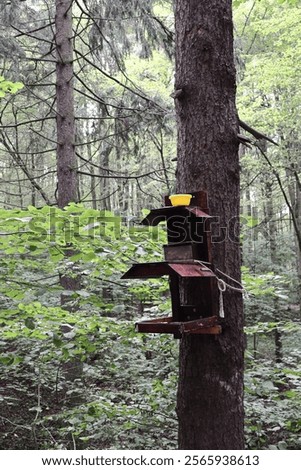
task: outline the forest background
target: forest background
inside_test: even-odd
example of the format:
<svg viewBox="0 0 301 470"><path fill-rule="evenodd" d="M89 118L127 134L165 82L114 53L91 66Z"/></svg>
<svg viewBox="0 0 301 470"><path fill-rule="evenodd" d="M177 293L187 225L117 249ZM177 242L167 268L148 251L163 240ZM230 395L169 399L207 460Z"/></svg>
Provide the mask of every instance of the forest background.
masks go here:
<svg viewBox="0 0 301 470"><path fill-rule="evenodd" d="M121 276L133 261L160 261L166 237L164 227L142 229L138 222L148 209L162 205L162 195L173 193L175 185L176 130L173 96L174 56L174 20L171 0L117 2L73 1L73 70L76 158L71 169L76 175L76 202L62 209L58 185L57 112L60 98L55 76L59 59L54 44L55 2L48 0L2 1L0 15L0 219L0 317L1 329L0 348L0 449L148 449L177 447L176 399L178 342L165 335L136 335L133 325L138 319L167 314L170 310L167 281L121 281ZM300 366L301 236L300 129L299 114L300 106L301 5L299 1L234 1L235 49L238 87L237 102L240 119L271 138L272 143L250 134L251 142L241 146L241 213L243 270L247 346L245 384L246 442L249 449L300 449L301 370ZM66 258L66 245L73 248Z"/></svg>

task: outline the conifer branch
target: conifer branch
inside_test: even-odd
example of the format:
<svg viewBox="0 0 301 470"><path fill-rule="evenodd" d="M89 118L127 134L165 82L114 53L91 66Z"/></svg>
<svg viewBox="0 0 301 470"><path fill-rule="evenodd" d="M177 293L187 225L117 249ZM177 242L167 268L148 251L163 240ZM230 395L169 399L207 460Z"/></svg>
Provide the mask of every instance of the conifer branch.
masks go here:
<svg viewBox="0 0 301 470"><path fill-rule="evenodd" d="M277 146L279 146L279 144L277 143L269 137L253 128L239 118L238 120L240 127L251 134L258 140L264 139Z"/></svg>

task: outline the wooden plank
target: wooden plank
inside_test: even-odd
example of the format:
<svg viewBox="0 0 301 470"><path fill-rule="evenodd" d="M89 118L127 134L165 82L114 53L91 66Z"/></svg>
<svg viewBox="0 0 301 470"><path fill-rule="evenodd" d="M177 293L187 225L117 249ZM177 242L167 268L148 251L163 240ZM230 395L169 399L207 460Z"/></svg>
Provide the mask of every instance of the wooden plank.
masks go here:
<svg viewBox="0 0 301 470"><path fill-rule="evenodd" d="M143 333L150 333L169 334L173 334L179 337L183 334L191 334L195 335L204 334L216 335L221 333L222 329L220 325L212 326L214 327L207 327L197 328L193 330L189 331L181 331L181 325L174 323L161 323L155 324L145 323L141 322L136 324L136 332Z"/></svg>
<svg viewBox="0 0 301 470"><path fill-rule="evenodd" d="M173 317L169 316L170 317L161 317L153 319L145 320L138 322L139 324L146 323L150 324L155 323L159 323L157 322L164 323L169 323L173 321Z"/></svg>
<svg viewBox="0 0 301 470"><path fill-rule="evenodd" d="M195 329L212 327L213 326L217 325L218 321L217 317L215 316L211 316L213 317L207 317L190 321L182 322L181 332L187 332L195 330Z"/></svg>
<svg viewBox="0 0 301 470"><path fill-rule="evenodd" d="M214 335L221 334L222 330L222 328L220 325L216 325L216 326L206 328L202 328L185 333L188 334L192 334L196 335L203 334L207 334Z"/></svg>
<svg viewBox="0 0 301 470"><path fill-rule="evenodd" d="M168 207L163 207L155 209L151 209L149 213L140 223L147 226L156 226L161 222L166 220L166 219L178 217L182 218L184 222L186 217L193 215L194 217L199 218L208 219L212 218L210 215L203 211L199 207L189 206L166 206Z"/></svg>
<svg viewBox="0 0 301 470"><path fill-rule="evenodd" d="M167 319L165 319L169 321L164 321L164 319L159 319L147 321L144 321L136 323L135 328L137 332L146 333L169 333L174 334L179 333L180 326L180 322L172 322L172 317L171 317Z"/></svg>
<svg viewBox="0 0 301 470"><path fill-rule="evenodd" d="M192 195L191 205L195 205L201 208L202 211L208 212L208 199L207 192L203 191L199 191L197 192L193 192L191 193Z"/></svg>
<svg viewBox="0 0 301 470"><path fill-rule="evenodd" d="M202 265L198 263L186 261L187 262L179 263L175 262L171 263L169 263L170 268L176 272L180 277L185 278L190 277L194 278L205 277L216 277L212 270L207 267Z"/></svg>
<svg viewBox="0 0 301 470"><path fill-rule="evenodd" d="M133 264L131 268L121 277L121 279L140 278L154 278L159 277L170 274L170 268L166 262L156 262L152 263Z"/></svg>
<svg viewBox="0 0 301 470"><path fill-rule="evenodd" d="M165 317L139 322L136 323L136 331L143 333L159 333L182 334L218 334L222 331L220 325L217 325L217 317L210 317L191 321L187 322L181 322L173 321L173 317Z"/></svg>
<svg viewBox="0 0 301 470"><path fill-rule="evenodd" d="M205 277L216 277L214 273L208 268L192 261L182 261L170 263L166 262L159 262L147 263L135 264L121 277L122 279L137 278L151 278L160 277L166 275L172 275L176 273L179 277L185 278L188 277L196 278Z"/></svg>
<svg viewBox="0 0 301 470"><path fill-rule="evenodd" d="M169 262L173 262L181 260L182 261L191 261L197 258L196 251L194 244L190 242L186 243L173 245L165 245L163 246L164 250L165 260Z"/></svg>
<svg viewBox="0 0 301 470"><path fill-rule="evenodd" d="M181 315L180 291L179 283L179 279L177 275L174 274L170 276L169 283L170 291L171 295L172 315L173 321L176 322L182 320Z"/></svg>

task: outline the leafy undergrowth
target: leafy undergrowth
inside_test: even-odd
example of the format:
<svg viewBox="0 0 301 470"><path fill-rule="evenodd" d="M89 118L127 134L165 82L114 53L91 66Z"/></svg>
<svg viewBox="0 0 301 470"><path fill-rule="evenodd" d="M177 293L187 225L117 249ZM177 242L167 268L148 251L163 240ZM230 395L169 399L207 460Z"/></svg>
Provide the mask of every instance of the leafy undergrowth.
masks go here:
<svg viewBox="0 0 301 470"><path fill-rule="evenodd" d="M178 364L178 342L166 335L141 335L135 333L133 322L102 317L92 311L71 313L58 308L47 308L37 303L2 313L1 323L2 329L0 374L0 449L175 449L177 445L177 421L175 412ZM248 361L245 383L246 429L247 446L251 449L276 448L297 449L301 447L300 436L301 373L297 349L285 363L276 365L266 360Z"/></svg>
<svg viewBox="0 0 301 470"><path fill-rule="evenodd" d="M291 355L290 362L276 365L272 362L263 360L256 363L247 371L245 379L246 398L245 401L246 423L246 437L248 449L301 449L301 419L300 415L301 399L301 370L299 356L294 357Z"/></svg>
<svg viewBox="0 0 301 470"><path fill-rule="evenodd" d="M0 449L175 449L177 445L176 395L178 367L178 342L165 335L141 335L134 332L134 321L147 313L147 317L163 315L170 311L167 282L155 279L145 282L120 280L123 272L135 261L155 261L161 259L166 234L162 228L154 231L124 225L123 221L109 213L103 214L74 204L63 211L46 207L40 210L31 207L26 211L1 211L0 266ZM287 280L284 276L276 278L272 273L260 277L244 272L245 282L250 295L246 303L249 337L260 336L263 348L248 353L246 363L246 441L249 449L276 448L300 449L300 423L301 385L299 324L288 309ZM82 287L77 292L63 291L58 279L62 274L80 276ZM282 363L275 364L273 341L269 338L276 331L282 335L283 354ZM71 312L59 308L61 295L71 296ZM283 314L281 323L276 317L272 306L275 299ZM64 256L70 243L75 253L70 259Z"/></svg>
<svg viewBox="0 0 301 470"><path fill-rule="evenodd" d="M91 449L130 448L134 449L175 448L176 442L177 426L174 408L176 384L176 370L177 364L175 343L165 336L147 338L134 332L133 323L105 318L96 315L73 314L57 309L48 309L36 304L40 325L30 325L27 317L20 313L18 337L11 338L9 320L1 323L5 330L1 344L1 383L0 422L1 426L0 449L74 449L87 448ZM59 332L63 318L65 323L73 323L73 328L67 332Z"/></svg>

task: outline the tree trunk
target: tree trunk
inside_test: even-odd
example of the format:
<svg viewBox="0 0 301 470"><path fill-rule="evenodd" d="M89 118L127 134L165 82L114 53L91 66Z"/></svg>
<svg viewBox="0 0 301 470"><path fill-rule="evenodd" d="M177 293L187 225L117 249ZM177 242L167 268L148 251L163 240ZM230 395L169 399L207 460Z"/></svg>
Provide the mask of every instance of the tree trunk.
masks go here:
<svg viewBox="0 0 301 470"><path fill-rule="evenodd" d="M36 190L35 186L32 185L31 190L31 204L34 208L36 205ZM33 153L31 156L31 169L32 175L35 175L35 168L36 170L35 163L35 156Z"/></svg>
<svg viewBox="0 0 301 470"><path fill-rule="evenodd" d="M55 18L56 36L55 36L57 56L56 71L57 82L56 83L57 109L57 166L58 188L58 206L61 208L65 207L69 202L77 200L77 176L75 146L74 102L73 83L73 51L72 38L73 34L72 29L72 0L56 0L56 14Z"/></svg>
<svg viewBox="0 0 301 470"><path fill-rule="evenodd" d="M56 28L55 40L57 56L56 71L57 130L57 169L58 187L57 191L58 207L63 208L71 202L75 202L77 198L78 177L76 165L75 142L75 125L74 110L73 75L72 12L72 4L73 0L56 0L55 28ZM75 290L80 289L80 277L66 274L62 274L60 278L60 283L65 290ZM62 294L61 301L65 308L67 308L71 296ZM74 253L71 246L65 251L66 257L71 257ZM70 310L75 308L69 305Z"/></svg>
<svg viewBox="0 0 301 470"><path fill-rule="evenodd" d="M296 175L293 170L286 169L286 173L288 184L288 192L290 200L292 210L294 214L290 214L295 218L294 235L295 240L296 262L296 268L298 283L298 289L297 293L298 297L299 308L301 311L301 249L300 236L296 229L297 225L300 234L301 232L301 196L300 187Z"/></svg>
<svg viewBox="0 0 301 470"><path fill-rule="evenodd" d="M55 23L56 33L55 37L57 57L56 70L57 132L57 177L58 181L57 192L57 200L59 208L63 208L70 203L78 200L79 191L77 167L75 148L75 131L74 98L73 80L74 76L73 66L72 21L72 6L73 0L56 0L56 10ZM69 262L68 271L60 275L60 284L65 291L75 291L81 289L81 280L75 264ZM72 358L62 363L65 380L74 381L82 376L83 364L79 359ZM68 293L62 292L61 297L61 304L65 310L74 311L78 309L77 301ZM70 394L69 399L74 406L82 402L83 396ZM66 260L75 254L73 247L67 243L65 254ZM70 332L73 327L69 325L61 325L62 332ZM65 392L67 387L65 382Z"/></svg>
<svg viewBox="0 0 301 470"><path fill-rule="evenodd" d="M77 200L78 176L76 167L75 144L74 100L73 93L73 57L72 34L72 0L56 0L56 9L55 22L56 32L55 39L57 55L56 72L57 130L57 170L58 186L57 195L59 208L63 208L68 204ZM61 275L60 281L63 288L67 290L75 290L80 288L80 280L78 276ZM71 257L74 253L71 246L66 252L66 257ZM66 304L69 297L62 296L62 304Z"/></svg>
<svg viewBox="0 0 301 470"><path fill-rule="evenodd" d="M279 262L277 258L277 224L274 220L275 216L274 214L273 195L273 181L267 179L265 183L266 209L266 215L268 223L268 238L270 250L270 255L272 266L273 271L278 275L278 270ZM282 333L276 325L274 332L275 354L275 359L277 363L281 363L283 358L282 347ZM274 296L273 303L274 312L273 319L276 323L280 322L281 318L281 312L278 299L276 296Z"/></svg>
<svg viewBox="0 0 301 470"><path fill-rule="evenodd" d="M176 20L176 90L183 90L177 93L176 103L178 134L177 192L207 191L211 216L217 216L214 225L219 234L217 238L213 238L212 253L214 266L238 281L240 280L239 208L238 124L235 103L235 70L233 58L233 30L231 0L176 0L175 12ZM222 334L217 336L195 335L183 335L180 346L180 366L177 409L179 421L179 448L184 449L242 449L244 445L243 420L243 352L244 348L242 295L228 288L224 296L225 317Z"/></svg>

